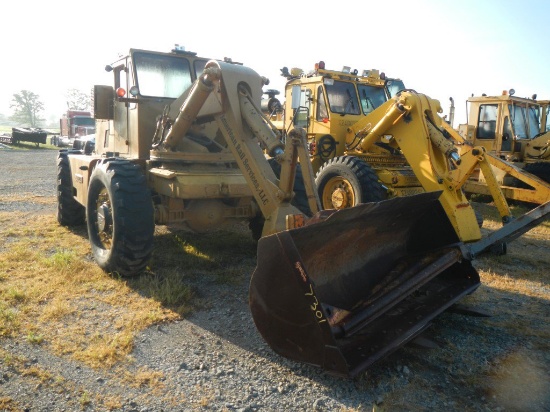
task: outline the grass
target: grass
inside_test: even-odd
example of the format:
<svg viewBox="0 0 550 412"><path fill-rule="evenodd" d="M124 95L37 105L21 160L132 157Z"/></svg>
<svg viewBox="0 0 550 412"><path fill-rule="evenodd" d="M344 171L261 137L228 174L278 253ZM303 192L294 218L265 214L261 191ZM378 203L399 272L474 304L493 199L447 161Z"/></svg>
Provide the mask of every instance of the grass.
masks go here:
<svg viewBox="0 0 550 412"><path fill-rule="evenodd" d="M11 222L0 226L0 237L10 239L3 247L0 259L0 336L21 337L30 343L45 345L56 353L68 355L93 367L111 366L124 361L132 350L135 335L148 326L177 319L190 313L197 304L201 304L192 285L198 281L231 284L250 274L242 269L243 260L253 266L255 245L249 236L240 233L206 234L174 233L162 227L157 228L155 251L147 271L134 278L122 278L106 274L92 261L85 226L72 231L59 225L53 215L34 215L32 226L27 224L28 215L18 212L0 212L0 222Z"/></svg>

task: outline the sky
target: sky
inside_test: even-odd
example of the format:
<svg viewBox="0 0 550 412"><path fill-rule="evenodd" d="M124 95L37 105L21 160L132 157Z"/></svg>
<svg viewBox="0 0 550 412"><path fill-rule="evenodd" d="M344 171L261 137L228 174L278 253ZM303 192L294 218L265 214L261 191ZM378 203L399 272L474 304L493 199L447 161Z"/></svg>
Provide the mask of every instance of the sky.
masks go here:
<svg viewBox="0 0 550 412"><path fill-rule="evenodd" d="M365 69L377 69L391 77L401 78L407 87L439 100L447 115L451 96L456 104L454 126L466 122L466 99L472 95L497 95L513 87L519 97L531 97L535 92L539 99L550 99L550 80L546 77L550 63L548 40L550 36L550 0L394 0L385 2L368 0L338 2L325 0L276 2L261 0L244 0L197 2L162 0L153 3L123 0L83 2L52 0L47 2L18 0L2 11L2 26L0 84L0 114L11 115L10 103L14 94L26 89L36 94L45 105L44 118L59 118L66 108L67 89L91 90L94 84L112 84L112 74L104 71L104 67L132 48L168 51L177 43L201 56L219 59L229 57L248 66L272 81L264 90L273 88L283 91L285 80L280 74L281 67L299 67L309 72L319 60L325 61L327 69L339 70L345 65L361 72Z"/></svg>

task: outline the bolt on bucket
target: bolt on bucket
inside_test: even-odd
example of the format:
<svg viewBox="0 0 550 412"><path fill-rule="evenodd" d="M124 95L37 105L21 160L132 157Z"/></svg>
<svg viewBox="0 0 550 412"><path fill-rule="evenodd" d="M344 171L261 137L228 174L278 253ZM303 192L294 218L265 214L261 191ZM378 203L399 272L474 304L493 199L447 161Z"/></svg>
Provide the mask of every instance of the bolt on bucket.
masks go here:
<svg viewBox="0 0 550 412"><path fill-rule="evenodd" d="M249 303L255 324L264 339L276 353L293 360L318 366L333 374L351 377L356 376L421 333L435 317L465 295L473 292L480 284L478 273L463 255L460 243L438 199L439 193L432 192L413 196L396 198L377 203L369 203L337 211L321 211L304 227L281 232L261 238L258 243L257 266L251 278Z"/></svg>

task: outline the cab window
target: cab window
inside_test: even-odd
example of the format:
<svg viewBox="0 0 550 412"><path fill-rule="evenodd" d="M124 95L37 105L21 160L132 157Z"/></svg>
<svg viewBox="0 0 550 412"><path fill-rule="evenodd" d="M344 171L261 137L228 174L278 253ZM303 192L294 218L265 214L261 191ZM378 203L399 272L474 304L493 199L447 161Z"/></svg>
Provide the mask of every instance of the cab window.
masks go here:
<svg viewBox="0 0 550 412"><path fill-rule="evenodd" d="M341 114L353 114L357 115L360 114L359 104L357 98L356 90L353 83L339 81L335 81L331 84L325 84L330 111Z"/></svg>
<svg viewBox="0 0 550 412"><path fill-rule="evenodd" d="M311 96L312 93L311 90L306 88L300 91L300 99L299 106L295 112L294 117L294 123L295 127L301 127L307 129L308 125L308 120L310 108Z"/></svg>
<svg viewBox="0 0 550 412"><path fill-rule="evenodd" d="M397 93L401 91L406 89L404 84L402 80L396 79L389 79L386 83L387 91L390 98L394 97Z"/></svg>
<svg viewBox="0 0 550 412"><path fill-rule="evenodd" d="M490 105L481 105L479 112L477 130L477 138L482 139L495 139L496 127L497 114L498 110L498 105Z"/></svg>
<svg viewBox="0 0 550 412"><path fill-rule="evenodd" d="M187 59L179 57L145 53L134 53L134 65L137 85L142 96L157 97L177 98L186 90L190 87L193 81L190 65Z"/></svg>
<svg viewBox="0 0 550 412"><path fill-rule="evenodd" d="M358 85L359 97L364 114L368 114L370 113L381 105L386 102L386 96L384 88L367 85Z"/></svg>
<svg viewBox="0 0 550 412"><path fill-rule="evenodd" d="M325 96L323 92L323 88L320 86L317 91L318 95L318 100L316 116L316 120L321 121L328 118L328 111Z"/></svg>

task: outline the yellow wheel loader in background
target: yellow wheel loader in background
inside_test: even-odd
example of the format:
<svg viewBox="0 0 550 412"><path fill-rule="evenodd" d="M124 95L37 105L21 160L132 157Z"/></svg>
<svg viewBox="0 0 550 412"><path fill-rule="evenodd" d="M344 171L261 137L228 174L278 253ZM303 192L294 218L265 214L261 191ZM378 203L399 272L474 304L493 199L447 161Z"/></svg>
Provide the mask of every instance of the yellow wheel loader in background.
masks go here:
<svg viewBox="0 0 550 412"><path fill-rule="evenodd" d="M312 72L305 73L300 69L282 69L282 73L288 80L285 87L284 104L280 104L271 90L270 106L285 108L279 114L280 122L273 122L283 133L293 127L303 127L307 132L308 146L321 202L323 208L347 208L360 203L419 193L429 190L418 171L413 170L416 154L420 151L401 145L393 135L395 124L381 123L383 114L388 108L375 111L389 99L398 99L399 92L416 93L405 89L401 80L387 79L376 70L366 71L360 77L357 70L352 71L347 68L341 71L328 70L321 61ZM446 138L452 140L458 154L470 152L473 146L480 146L485 163L490 163L497 182L501 185L505 198L541 204L550 200L550 184L540 180L548 180L550 165L537 162L536 158L545 156L548 138L542 137L528 141L513 153L521 152L521 159L529 157L526 173L508 162L511 157L499 150L496 154L494 145L500 145L499 135L491 141L463 137L440 119L441 108L439 102L428 99L426 108ZM491 194L491 189L482 171L478 166L468 171L468 180L460 182L460 187L469 192ZM499 111L503 112L507 103L518 114L512 118L520 126L528 114L521 104L525 105L525 99L514 98L510 104L502 100ZM418 132L413 125L402 130L402 139L408 135L407 141L416 141ZM538 120L533 116L544 111L531 107L532 133L538 133ZM513 187L503 187L503 176L512 176L517 184ZM398 122L409 122L407 115L403 115ZM376 130L367 139L363 137L372 130ZM477 129L471 126L469 136ZM489 101L490 107L497 106L493 101ZM452 104L451 113L455 110Z"/></svg>
<svg viewBox="0 0 550 412"><path fill-rule="evenodd" d="M540 204L548 200L547 189L550 185L550 128L547 123L548 101L539 102L533 99L516 97L512 88L509 92L505 91L499 96L488 96L470 97L467 101L469 108L467 124L459 124L458 131L467 144L480 146L493 156L506 161L510 167L504 168L493 168L498 181L507 198L532 202ZM469 193L488 194L486 178L482 171L473 175L464 186L464 190ZM534 179L528 181L523 178L534 174Z"/></svg>
<svg viewBox="0 0 550 412"><path fill-rule="evenodd" d="M71 226L86 221L94 260L106 271L132 277L145 268L153 251L154 224L185 225L196 231L215 230L236 219L250 222L254 236L258 238L257 265L250 281L250 309L259 332L275 352L294 360L317 365L336 375L354 376L420 334L436 316L479 287L479 276L470 261L480 252L518 236L543 220L549 209L540 208L508 224L483 240L473 210L458 186L463 176L461 164L469 164L479 153L459 155L452 144L440 135L437 120L426 111L434 102L420 95L403 93L381 106L383 124L399 124L388 145L400 144L412 153L413 169L429 189L425 193L340 209L320 210L304 129L294 128L286 133L284 142L260 111L262 88L268 81L246 66L201 58L178 47L168 53L131 49L128 55L105 68L113 74L113 86L94 86L94 113L96 120L95 146L79 150L61 150L58 157L58 221ZM351 141L359 145L366 128L350 133ZM374 134L367 134L365 142L374 140ZM370 133L378 133L382 128L371 128Z"/></svg>

